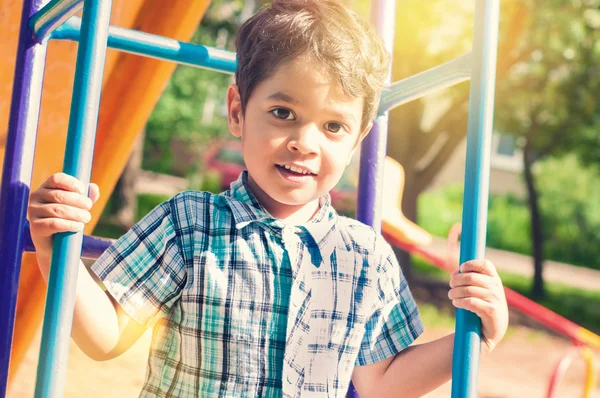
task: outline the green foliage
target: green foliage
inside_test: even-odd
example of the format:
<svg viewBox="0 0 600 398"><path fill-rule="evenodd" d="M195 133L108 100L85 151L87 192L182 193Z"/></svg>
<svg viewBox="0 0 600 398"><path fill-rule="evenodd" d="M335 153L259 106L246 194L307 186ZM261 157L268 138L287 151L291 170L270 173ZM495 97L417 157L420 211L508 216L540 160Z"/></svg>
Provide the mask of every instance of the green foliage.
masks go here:
<svg viewBox="0 0 600 398"><path fill-rule="evenodd" d="M217 172L207 172L200 175L196 174L192 180L191 178L189 184L188 189L209 192L216 194L221 193L221 175Z"/></svg>
<svg viewBox="0 0 600 398"><path fill-rule="evenodd" d="M531 254L530 217L528 209L523 201L512 196L507 195L505 196L494 196L490 198L489 206L487 238L489 242L495 242L489 246L510 251Z"/></svg>
<svg viewBox="0 0 600 398"><path fill-rule="evenodd" d="M540 171L537 178L539 189L541 193L540 206L542 210L544 227L545 253L548 258L600 269L600 249L597 243L600 239L600 204L597 200L600 196L600 177L597 173L596 169L582 166L576 157L572 155L556 159L549 159L541 164Z"/></svg>
<svg viewBox="0 0 600 398"><path fill-rule="evenodd" d="M94 229L93 235L99 237L113 239L117 239L126 233L127 231L125 228L112 224L104 222L101 219Z"/></svg>
<svg viewBox="0 0 600 398"><path fill-rule="evenodd" d="M144 194L138 194L137 197L137 203L135 223L140 220L152 210L160 204L165 201L169 200L170 196L166 195Z"/></svg>
<svg viewBox="0 0 600 398"><path fill-rule="evenodd" d="M600 312L597 310L600 306L600 291L583 290L557 283L546 283L547 293L547 298L537 302L560 315L596 333L600 333ZM531 299L531 282L530 278L510 273L499 271L504 285ZM433 278L443 280L449 280L449 274L431 265L424 260L414 255L412 261L414 272ZM428 314L432 311L429 309L426 310Z"/></svg>
<svg viewBox="0 0 600 398"><path fill-rule="evenodd" d="M450 328L455 326L455 317L447 312L441 310L434 305L426 302L419 301L417 304L423 322L426 328Z"/></svg>
<svg viewBox="0 0 600 398"><path fill-rule="evenodd" d="M591 268L600 269L600 247L596 244L600 239L600 204L597 200L600 195L600 178L595 169L582 166L574 155L558 158L551 158L539 163L536 175L538 182L539 200L545 244L544 248L547 259L569 263ZM489 202L487 236L487 245L491 247L531 255L530 218L527 204L524 200L507 195L503 196L492 195ZM438 236L446 236L451 226L462 219L462 186L450 186L441 190L423 193L419 199L419 224L431 233Z"/></svg>
<svg viewBox="0 0 600 398"><path fill-rule="evenodd" d="M112 224L108 221L111 215L109 205L107 205L104 210L96 227L92 233L96 236L107 238L117 239L127 232L125 228ZM137 197L136 213L134 221L136 223L157 206L171 197L165 195L143 194L139 194Z"/></svg>
<svg viewBox="0 0 600 398"><path fill-rule="evenodd" d="M525 254L531 254L531 247L529 233L529 214L524 202L511 196L495 196L491 195L489 202L487 233L487 246ZM451 185L441 190L424 192L419 198L419 208L418 221L419 225L435 236L446 236L453 225L461 222L462 212L463 188L459 185Z"/></svg>
<svg viewBox="0 0 600 398"><path fill-rule="evenodd" d="M600 137L598 128L600 105L597 94L600 89L600 77L596 66L600 60L600 52L597 44L600 38L598 4L594 1L581 1L559 2L534 1L535 7L527 16L526 23L531 27L518 47L530 49L513 66L505 78L497 81L495 125L504 131L526 137L526 143L536 157L562 154L568 152L589 153L591 159L598 157L590 144L598 144Z"/></svg>
<svg viewBox="0 0 600 398"><path fill-rule="evenodd" d="M205 147L212 139L229 135L225 110L226 89L233 78L229 75L218 72L180 65L176 69L164 92L150 117L146 127L146 138L144 146L143 169L180 176L185 176L198 171L201 166L200 155ZM228 1L218 0L211 3L206 15L190 42L215 47L222 47L233 52L233 40L239 21L239 15L243 6L242 1Z"/></svg>

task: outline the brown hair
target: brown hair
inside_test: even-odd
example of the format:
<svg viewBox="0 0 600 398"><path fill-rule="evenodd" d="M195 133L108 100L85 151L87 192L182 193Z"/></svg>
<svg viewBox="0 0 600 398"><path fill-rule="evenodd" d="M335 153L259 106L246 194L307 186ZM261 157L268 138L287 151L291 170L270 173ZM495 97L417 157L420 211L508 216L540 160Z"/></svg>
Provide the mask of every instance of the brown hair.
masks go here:
<svg viewBox="0 0 600 398"><path fill-rule="evenodd" d="M361 126L363 127L376 116L377 108L388 71L390 58L381 39L373 29L354 12L334 0L274 0L272 4L262 9L243 24L237 33L236 42L238 65L235 76L240 93L243 112L252 92L259 83L272 75L279 66L302 55L307 55L316 60L319 66L337 80L346 94L356 98L363 97L364 101Z"/></svg>

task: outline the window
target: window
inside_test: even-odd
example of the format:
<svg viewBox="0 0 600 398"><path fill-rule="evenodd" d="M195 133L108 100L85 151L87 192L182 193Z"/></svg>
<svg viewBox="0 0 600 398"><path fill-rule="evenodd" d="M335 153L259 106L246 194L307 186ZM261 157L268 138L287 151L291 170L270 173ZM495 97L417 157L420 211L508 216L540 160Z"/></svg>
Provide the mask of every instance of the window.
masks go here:
<svg viewBox="0 0 600 398"><path fill-rule="evenodd" d="M516 141L514 135L500 135L500 136L496 152L498 155L509 156L511 157L515 155L516 145Z"/></svg>
<svg viewBox="0 0 600 398"><path fill-rule="evenodd" d="M523 166L523 159L522 150L517 145L517 138L511 134L504 134L497 132L493 133L492 143L491 166L494 168L515 173L521 173Z"/></svg>

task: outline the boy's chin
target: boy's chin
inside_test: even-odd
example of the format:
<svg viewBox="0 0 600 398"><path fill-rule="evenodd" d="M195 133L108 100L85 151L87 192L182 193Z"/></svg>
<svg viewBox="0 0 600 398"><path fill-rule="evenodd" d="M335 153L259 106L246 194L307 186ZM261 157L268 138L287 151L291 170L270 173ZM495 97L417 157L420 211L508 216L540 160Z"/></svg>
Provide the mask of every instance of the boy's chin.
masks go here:
<svg viewBox="0 0 600 398"><path fill-rule="evenodd" d="M323 194L316 192L307 192L281 193L277 192L270 195L274 200L283 205L290 206L296 206L300 207L306 205L319 199Z"/></svg>

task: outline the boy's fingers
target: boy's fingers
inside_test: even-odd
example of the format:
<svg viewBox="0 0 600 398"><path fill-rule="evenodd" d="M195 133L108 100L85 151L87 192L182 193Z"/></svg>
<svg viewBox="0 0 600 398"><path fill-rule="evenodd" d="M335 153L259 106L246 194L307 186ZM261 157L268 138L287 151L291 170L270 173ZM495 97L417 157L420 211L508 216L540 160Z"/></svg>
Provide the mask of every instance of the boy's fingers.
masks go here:
<svg viewBox="0 0 600 398"><path fill-rule="evenodd" d="M100 196L100 191L98 185L94 183L90 183L89 187L89 191L88 196L90 200L91 198L92 203L96 203Z"/></svg>
<svg viewBox="0 0 600 398"><path fill-rule="evenodd" d="M87 210L91 209L93 204L91 199L78 193L57 189L41 189L35 192L35 196L32 195L32 202L37 202L43 204L59 204Z"/></svg>
<svg viewBox="0 0 600 398"><path fill-rule="evenodd" d="M31 221L31 228L35 230L37 235L47 237L57 233L66 232L76 232L84 230L84 224L79 222L57 218L42 218Z"/></svg>
<svg viewBox="0 0 600 398"><path fill-rule="evenodd" d="M83 223L88 223L91 219L91 215L89 211L76 207L59 204L31 204L29 212L30 218L34 220L39 219L62 219L68 221L73 221Z"/></svg>
<svg viewBox="0 0 600 398"><path fill-rule="evenodd" d="M465 273L472 272L483 274L491 276L496 276L497 272L495 266L489 260L483 259L479 259L468 261L462 264L460 268L461 273Z"/></svg>
<svg viewBox="0 0 600 398"><path fill-rule="evenodd" d="M84 184L76 178L72 176L68 175L64 173L55 173L46 180L42 186L43 188L50 189L59 189L78 193L82 195L86 195L87 193Z"/></svg>
<svg viewBox="0 0 600 398"><path fill-rule="evenodd" d="M486 301L488 301L493 298L493 292L488 289L476 286L462 286L455 288L451 289L448 293L448 297L452 300L468 298L477 298Z"/></svg>
<svg viewBox="0 0 600 398"><path fill-rule="evenodd" d="M464 286L469 286L488 287L494 285L494 278L487 275L473 272L465 273L458 274L452 277L450 281L450 287L453 288Z"/></svg>
<svg viewBox="0 0 600 398"><path fill-rule="evenodd" d="M478 298L474 298L470 297L470 298L455 299L451 301L455 307L467 310L472 312L476 314L481 318L486 317L491 315L495 309L492 304L484 300Z"/></svg>

